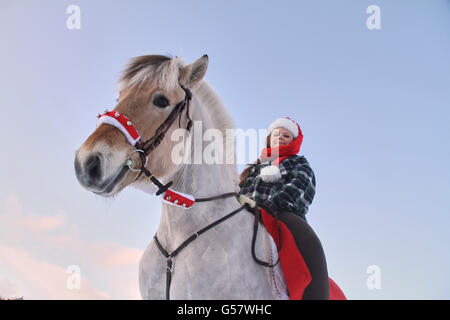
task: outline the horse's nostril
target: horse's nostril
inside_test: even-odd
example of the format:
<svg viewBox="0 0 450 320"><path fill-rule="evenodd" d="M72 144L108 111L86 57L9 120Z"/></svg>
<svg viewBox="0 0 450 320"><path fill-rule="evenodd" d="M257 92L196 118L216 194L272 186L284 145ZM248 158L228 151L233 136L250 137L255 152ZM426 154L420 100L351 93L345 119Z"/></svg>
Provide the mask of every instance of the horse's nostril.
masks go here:
<svg viewBox="0 0 450 320"><path fill-rule="evenodd" d="M93 155L88 158L86 162L86 169L87 175L91 181L99 181L101 177L101 160L99 156L97 155Z"/></svg>

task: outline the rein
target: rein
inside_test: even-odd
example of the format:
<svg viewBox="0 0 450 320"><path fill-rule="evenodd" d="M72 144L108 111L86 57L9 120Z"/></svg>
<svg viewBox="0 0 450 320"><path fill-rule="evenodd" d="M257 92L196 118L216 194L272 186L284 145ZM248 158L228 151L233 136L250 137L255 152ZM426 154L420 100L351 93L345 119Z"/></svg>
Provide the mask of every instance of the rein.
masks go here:
<svg viewBox="0 0 450 320"><path fill-rule="evenodd" d="M247 205L244 205L225 216L219 219L198 231L196 232L188 238L180 245L173 251L170 253L165 250L159 241L156 233L154 236L154 240L157 247L161 253L165 256L167 264L166 269L166 300L170 300L170 289L172 277L173 267L173 258L175 258L178 253L182 251L185 247L196 239L202 234L206 232L221 223L230 218L244 209Z"/></svg>
<svg viewBox="0 0 450 320"><path fill-rule="evenodd" d="M256 263L264 267L271 268L275 267L280 261L279 254L277 261L273 264L263 261L256 257L255 247L258 229L259 228L261 212L259 208L252 208L247 204L246 204L210 224L193 234L179 245L175 250L169 253L160 243L156 233L153 238L156 245L161 254L166 258L166 300L170 300L170 291L173 271L174 259L181 251L202 234L237 214L244 209L244 208L253 213L255 217L253 229L253 233L251 249L253 258ZM238 194L232 192L213 197L196 199L197 202L203 202L226 198L233 196L238 196ZM279 240L278 253L281 249L281 232L277 217L275 216L278 232L278 242Z"/></svg>

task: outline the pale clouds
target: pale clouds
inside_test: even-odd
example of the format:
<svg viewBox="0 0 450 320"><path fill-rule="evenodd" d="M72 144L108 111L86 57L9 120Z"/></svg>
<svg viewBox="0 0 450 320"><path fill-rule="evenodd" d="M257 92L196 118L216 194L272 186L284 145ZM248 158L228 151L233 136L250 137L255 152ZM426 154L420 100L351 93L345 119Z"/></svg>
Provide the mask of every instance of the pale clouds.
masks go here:
<svg viewBox="0 0 450 320"><path fill-rule="evenodd" d="M67 214L63 210L59 209L50 214L39 214L30 210L25 210L22 204L14 194L9 194L4 202L4 209L0 211L0 238L5 242L17 242L22 244L29 242L43 242L50 246L75 246L79 241L79 233L76 226L67 225L66 218Z"/></svg>
<svg viewBox="0 0 450 320"><path fill-rule="evenodd" d="M65 269L57 265L40 260L33 257L26 251L4 245L0 245L0 266L5 267L9 269L9 274L14 274L22 285L17 285L20 289L20 295L26 298L39 299L108 299L111 297L106 293L93 288L91 284L85 279L81 277L81 285L79 290L69 290L66 285L68 276ZM16 291L15 295L19 294Z"/></svg>
<svg viewBox="0 0 450 320"><path fill-rule="evenodd" d="M18 289L16 284L5 278L0 278L0 298L2 297L17 298L18 296Z"/></svg>
<svg viewBox="0 0 450 320"><path fill-rule="evenodd" d="M4 201L4 208L0 213L0 289L0 297L23 296L27 299L139 299L138 278L138 266L142 251L138 249L125 247L117 243L92 241L88 237L80 235L80 227L69 222L68 214L60 209L51 214L38 214L27 209L26 203L22 203L15 195L11 194ZM81 286L79 290L69 290L65 284L69 275L65 272L68 266L60 261L69 261L80 264L81 272ZM57 255L48 252L64 252Z"/></svg>
<svg viewBox="0 0 450 320"><path fill-rule="evenodd" d="M19 238L25 234L32 232L45 232L53 230L64 225L64 213L60 211L48 216L42 216L32 213L27 215L23 214L23 206L14 195L10 194L5 201L4 210L3 214L1 214L2 225L9 227L5 230L1 230L9 237Z"/></svg>
<svg viewBox="0 0 450 320"><path fill-rule="evenodd" d="M142 251L137 249L123 247L119 245L111 243L95 243L87 246L87 252L90 257L98 266L103 267L130 267L138 265L140 258L142 255Z"/></svg>

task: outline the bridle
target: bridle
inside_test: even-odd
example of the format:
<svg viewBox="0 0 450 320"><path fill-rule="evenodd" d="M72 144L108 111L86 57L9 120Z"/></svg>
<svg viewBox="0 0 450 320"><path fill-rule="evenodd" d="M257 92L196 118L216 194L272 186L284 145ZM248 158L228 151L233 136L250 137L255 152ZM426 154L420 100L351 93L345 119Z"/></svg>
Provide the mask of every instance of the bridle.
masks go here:
<svg viewBox="0 0 450 320"><path fill-rule="evenodd" d="M182 113L186 108L185 116L187 120L186 130L190 132L192 125L192 120L189 115L189 108L192 97L191 91L180 83L179 84L185 93L184 99L176 105L161 125L157 128L155 133L152 137L145 141L142 141L141 137L136 129L128 118L116 111L110 111L106 110L103 114L96 115L99 119L97 125L98 126L103 123L107 123L115 126L123 132L127 138L129 143L135 147L135 150L132 152L126 162L126 166L132 171L139 172L139 173L135 180L136 181L140 178L143 173L159 188L155 195L159 195L166 191L173 184L172 180L165 185L160 182L146 167L148 159L147 157L151 152L155 150L164 138L167 132L178 116L179 126L181 128L181 117ZM139 153L141 164L140 168L135 170L132 166L131 154L136 152Z"/></svg>
<svg viewBox="0 0 450 320"><path fill-rule="evenodd" d="M135 181L139 179L142 173L146 174L159 189L155 195L159 195L167 190L171 186L173 182L170 182L165 185L161 184L158 179L151 174L145 167L144 159L153 151L154 151L164 138L166 133L178 116L179 126L181 128L181 116L184 109L186 109L185 116L187 120L186 130L190 133L192 126L192 120L189 115L189 108L192 97L192 92L181 84L180 85L186 94L183 100L177 104L162 124L157 129L154 136L144 142L138 141L135 148L144 152L139 153L141 160L141 165L140 172Z"/></svg>
<svg viewBox="0 0 450 320"><path fill-rule="evenodd" d="M138 132L129 119L119 112L105 110L103 114L97 114L98 121L97 127L104 123L112 125L121 130L131 145L135 147L124 164L131 170L139 173L135 181L138 180L143 173L158 187L157 196L164 192L163 201L172 204L177 204L178 199L183 199L184 204L189 203L189 207L196 202L206 202L240 195L235 192L226 193L216 196L204 198L196 198L168 189L174 183L170 180L166 185L162 184L146 167L148 159L147 156L156 149L177 117L181 128L181 118L182 112L186 109L185 116L187 120L186 130L190 133L192 126L192 120L189 115L189 108L192 97L192 92L180 83L179 84L185 93L184 99L178 103L164 121L157 129L154 136L143 142ZM166 259L167 264L166 269L166 299L170 301L170 290L173 268L173 258L184 248L202 234L235 215L240 212L245 208L253 213L255 217L254 230L252 244L252 255L256 263L266 267L274 267L279 263L279 259L275 264L271 264L258 259L255 254L255 246L257 231L259 224L260 211L253 210L246 203L235 210L198 231L185 240L178 248L171 252L167 252L163 247L155 234L154 239L156 246ZM139 153L141 165L139 169L133 168L132 165L131 154L136 152ZM279 237L280 249L281 247L281 241ZM277 220L278 231L280 232L278 224Z"/></svg>
<svg viewBox="0 0 450 320"><path fill-rule="evenodd" d="M226 198L239 195L235 192L226 193L216 196L204 198L193 198L192 196L173 191L169 187L174 183L170 181L165 185L160 182L146 167L148 159L147 156L156 149L175 120L178 116L179 126L181 128L181 118L182 112L186 109L185 116L187 120L186 130L190 133L193 122L189 115L190 102L192 99L192 92L180 83L179 84L185 93L184 99L178 103L163 122L156 130L155 134L146 141L142 141L141 137L138 131L127 117L117 111L111 111L105 110L103 114L98 114L97 127L104 123L112 125L119 129L124 134L128 141L135 149L130 154L124 165L131 170L139 173L135 181L144 173L158 187L157 196L165 192L168 196L163 198L163 200L170 200L169 203L177 205L175 197L177 197L190 202L188 208L195 202L203 202ZM138 169L132 167L133 162L130 156L135 152L139 153L141 165Z"/></svg>

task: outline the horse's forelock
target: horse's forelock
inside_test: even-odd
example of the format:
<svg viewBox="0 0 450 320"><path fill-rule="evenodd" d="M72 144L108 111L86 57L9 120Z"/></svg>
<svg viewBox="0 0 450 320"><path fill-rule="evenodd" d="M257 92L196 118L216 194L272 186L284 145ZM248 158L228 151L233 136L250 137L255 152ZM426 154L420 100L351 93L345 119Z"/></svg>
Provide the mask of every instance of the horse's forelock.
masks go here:
<svg viewBox="0 0 450 320"><path fill-rule="evenodd" d="M136 86L140 86L153 83L154 85L167 90L172 90L178 85L179 69L180 67L184 66L184 62L182 58L159 55L147 55L134 58L129 62L125 68L119 81L119 92L125 89L129 89Z"/></svg>

